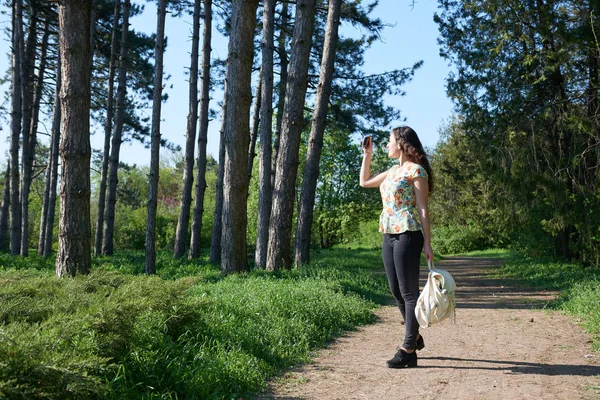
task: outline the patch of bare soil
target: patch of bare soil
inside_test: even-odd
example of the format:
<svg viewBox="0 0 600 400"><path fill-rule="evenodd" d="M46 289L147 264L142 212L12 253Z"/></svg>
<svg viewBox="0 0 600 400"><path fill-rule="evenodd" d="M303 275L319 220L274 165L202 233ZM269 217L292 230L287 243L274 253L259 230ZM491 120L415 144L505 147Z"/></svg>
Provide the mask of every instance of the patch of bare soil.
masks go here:
<svg viewBox="0 0 600 400"><path fill-rule="evenodd" d="M451 326L448 321L421 330L426 347L418 353L418 368L402 369L388 369L386 364L403 340L404 330L398 308L390 306L377 310L378 322L339 338L317 356L312 363L292 371L271 385L270 393L256 397L262 399L534 399L600 399L600 356L591 350L591 339L574 319L555 311L544 310L544 306L558 293L516 286L509 286L493 277L493 270L499 265L499 261L491 259L452 257L437 266L452 272L457 284L457 322ZM426 269L421 272L422 286L426 275Z"/></svg>

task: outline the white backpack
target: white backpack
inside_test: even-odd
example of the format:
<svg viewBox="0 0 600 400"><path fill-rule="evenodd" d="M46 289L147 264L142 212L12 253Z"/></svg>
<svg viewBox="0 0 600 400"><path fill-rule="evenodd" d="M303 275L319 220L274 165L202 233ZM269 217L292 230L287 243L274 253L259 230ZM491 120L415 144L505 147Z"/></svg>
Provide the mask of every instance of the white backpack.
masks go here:
<svg viewBox="0 0 600 400"><path fill-rule="evenodd" d="M429 272L427 281L416 303L415 314L420 327L426 328L445 319L450 318L451 324L455 321L455 291L456 287L455 282L450 273L444 270L434 269L428 261Z"/></svg>

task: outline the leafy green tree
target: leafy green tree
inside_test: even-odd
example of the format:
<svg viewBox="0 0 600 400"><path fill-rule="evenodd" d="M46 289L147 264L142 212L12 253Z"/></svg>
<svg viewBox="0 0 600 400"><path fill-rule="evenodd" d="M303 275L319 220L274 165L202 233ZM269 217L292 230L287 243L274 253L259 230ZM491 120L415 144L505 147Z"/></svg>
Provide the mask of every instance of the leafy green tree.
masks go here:
<svg viewBox="0 0 600 400"><path fill-rule="evenodd" d="M579 258L584 264L596 264L600 262L598 234L600 225L598 187L600 176L597 172L599 156L597 93L598 89L598 43L593 34L598 31L597 4L590 1L575 0L567 2L551 0L538 0L531 2L516 2L508 0L468 1L440 0L440 12L435 18L440 30L441 52L457 69L448 79L448 93L456 103L462 127L469 139L469 148L486 166L481 173L493 185L506 190L506 202L501 212L506 216L518 215L508 227L529 250L551 253L558 256Z"/></svg>

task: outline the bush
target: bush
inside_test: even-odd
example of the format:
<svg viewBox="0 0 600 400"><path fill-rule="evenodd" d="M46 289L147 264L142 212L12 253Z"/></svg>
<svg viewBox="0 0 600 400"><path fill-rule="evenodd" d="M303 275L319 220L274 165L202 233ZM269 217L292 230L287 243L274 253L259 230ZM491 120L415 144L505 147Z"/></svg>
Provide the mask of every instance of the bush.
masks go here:
<svg viewBox="0 0 600 400"><path fill-rule="evenodd" d="M29 270L19 261L14 269L10 262L23 259L0 255L0 398L44 399L87 398L244 398L265 388L267 379L285 368L308 360L311 351L345 330L373 321L374 301L385 303L389 299L385 277L371 273L380 269L379 254L372 251L356 250L345 252L331 250L316 256L317 260L304 269L271 273L260 271L223 277L218 269L204 261L173 260L167 253L159 254L157 262L159 275L170 280L139 275L143 268L143 253L119 253L115 258L95 258L92 274L71 279L55 279L50 262L32 257Z"/></svg>
<svg viewBox="0 0 600 400"><path fill-rule="evenodd" d="M0 365L0 397L21 398L85 398L95 395L106 395L114 391L109 382L123 366L123 357L132 350L131 342L135 342L137 332L135 328L150 310L172 317L164 320L163 332L178 332L177 325L185 315L189 316L190 310L182 311L183 293L193 282L184 280L171 282L154 277L134 277L112 272L96 272L87 277L59 280L49 276L25 277L13 271L2 274L2 286L0 290L0 320L2 324L0 340L0 359L11 361ZM195 310L201 308L196 304Z"/></svg>
<svg viewBox="0 0 600 400"><path fill-rule="evenodd" d="M145 249L147 208L139 208L135 209L128 206L121 206L116 208L118 213L116 221L114 239L116 248L123 249L141 250ZM168 250L173 250L178 214L178 207L167 207L161 204L159 206L156 222L156 245L157 249Z"/></svg>
<svg viewBox="0 0 600 400"><path fill-rule="evenodd" d="M435 227L432 232L432 246L435 251L444 254L452 254L463 253L478 250L484 250L490 248L504 247L505 243L500 239L495 238L486 232L481 227L473 225L461 226L452 225L448 226L443 226Z"/></svg>

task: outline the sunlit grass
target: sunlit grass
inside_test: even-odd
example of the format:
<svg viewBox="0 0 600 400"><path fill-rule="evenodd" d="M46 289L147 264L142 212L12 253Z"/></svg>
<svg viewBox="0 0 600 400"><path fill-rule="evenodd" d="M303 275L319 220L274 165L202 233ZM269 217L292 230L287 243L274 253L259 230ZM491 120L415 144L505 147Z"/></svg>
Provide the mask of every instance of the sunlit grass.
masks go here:
<svg viewBox="0 0 600 400"><path fill-rule="evenodd" d="M502 259L506 259L516 256L508 250L504 249L488 249L486 250L478 250L465 253L455 254L447 254L444 256L459 256L482 257L497 258Z"/></svg>
<svg viewBox="0 0 600 400"><path fill-rule="evenodd" d="M157 264L158 276L150 277L143 275L143 252L122 252L113 257L94 258L91 275L59 280L53 276L54 260L32 257L27 259L0 255L0 361L0 387L0 398L228 398L246 398L265 388L268 380L291 366L308 361L312 351L343 332L374 321L373 309L390 301L379 252L365 249L345 250L313 251L313 262L302 269L270 273L262 271L225 276L204 257L197 261L173 260L168 252L159 254Z"/></svg>

